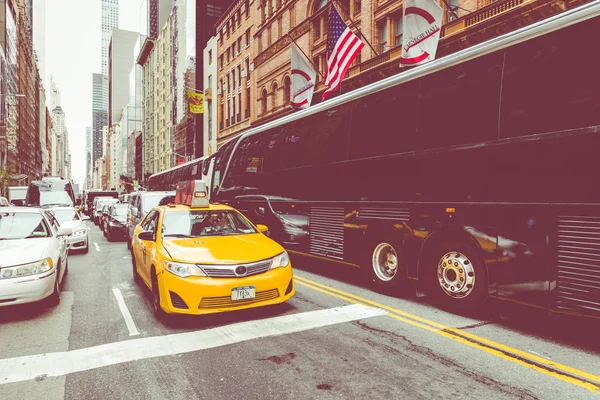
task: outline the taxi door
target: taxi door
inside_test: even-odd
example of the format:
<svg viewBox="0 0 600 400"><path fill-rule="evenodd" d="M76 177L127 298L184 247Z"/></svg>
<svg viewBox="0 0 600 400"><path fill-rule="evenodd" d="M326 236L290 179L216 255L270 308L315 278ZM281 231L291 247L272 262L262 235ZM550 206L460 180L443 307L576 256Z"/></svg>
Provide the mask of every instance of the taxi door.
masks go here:
<svg viewBox="0 0 600 400"><path fill-rule="evenodd" d="M158 210L153 210L146 218L142 224L140 232L152 232L154 240L143 240L139 239L139 233L135 239L138 242L134 245L137 250L137 257L139 274L145 282L149 285L151 284L150 271L153 261L153 256L154 254L158 219L160 214Z"/></svg>

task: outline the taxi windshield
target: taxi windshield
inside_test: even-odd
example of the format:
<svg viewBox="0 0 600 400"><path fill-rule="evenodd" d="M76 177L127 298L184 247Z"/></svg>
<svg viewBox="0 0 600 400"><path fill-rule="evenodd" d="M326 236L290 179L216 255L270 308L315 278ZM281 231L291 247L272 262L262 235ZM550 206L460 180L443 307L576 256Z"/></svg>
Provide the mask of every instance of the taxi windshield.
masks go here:
<svg viewBox="0 0 600 400"><path fill-rule="evenodd" d="M163 237L195 237L236 235L256 233L257 232L249 222L245 218L235 211L227 210L210 211L208 210L188 210L184 211L177 211L167 212L163 218L162 231Z"/></svg>

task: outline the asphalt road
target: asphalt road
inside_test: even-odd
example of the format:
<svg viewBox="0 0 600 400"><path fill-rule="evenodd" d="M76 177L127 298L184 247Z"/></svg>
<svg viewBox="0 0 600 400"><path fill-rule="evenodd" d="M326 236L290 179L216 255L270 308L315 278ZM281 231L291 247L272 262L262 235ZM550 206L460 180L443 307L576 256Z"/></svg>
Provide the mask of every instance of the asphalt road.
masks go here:
<svg viewBox="0 0 600 400"><path fill-rule="evenodd" d="M0 309L0 399L338 399L600 399L600 348L599 325L520 312L498 313L492 310L478 320L450 314L428 304L426 298L388 296L364 288L358 271L293 257L297 295L284 305L199 318L179 318L167 326L158 322L151 312L150 292L133 283L129 253L124 242L108 242L91 222L90 254L70 256L69 271L58 308L46 309L33 305Z"/></svg>

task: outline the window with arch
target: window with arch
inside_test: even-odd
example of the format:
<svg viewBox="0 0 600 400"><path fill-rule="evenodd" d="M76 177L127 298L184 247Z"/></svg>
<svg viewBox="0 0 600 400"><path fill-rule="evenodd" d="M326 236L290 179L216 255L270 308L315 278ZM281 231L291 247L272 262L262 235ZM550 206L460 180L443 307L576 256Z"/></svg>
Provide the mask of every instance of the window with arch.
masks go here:
<svg viewBox="0 0 600 400"><path fill-rule="evenodd" d="M278 105L277 99L278 95L277 90L278 92L278 86L276 82L275 81L272 85L272 100L271 109L274 110Z"/></svg>
<svg viewBox="0 0 600 400"><path fill-rule="evenodd" d="M263 115L267 113L267 102L268 94L266 88L264 88L261 95L261 112Z"/></svg>
<svg viewBox="0 0 600 400"><path fill-rule="evenodd" d="M283 102L283 106L285 107L289 105L291 100L291 80L289 76L284 77L283 86L283 97L284 101Z"/></svg>

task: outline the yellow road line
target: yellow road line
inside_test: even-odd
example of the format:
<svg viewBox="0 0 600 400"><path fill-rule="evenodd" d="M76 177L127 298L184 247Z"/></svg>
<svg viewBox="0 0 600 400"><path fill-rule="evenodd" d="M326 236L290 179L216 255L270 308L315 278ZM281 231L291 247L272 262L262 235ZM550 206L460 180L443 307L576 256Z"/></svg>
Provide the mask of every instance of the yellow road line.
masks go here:
<svg viewBox="0 0 600 400"><path fill-rule="evenodd" d="M452 328L400 310L313 281L295 274L295 280L298 284L351 303L374 306L391 312L388 316L409 324L454 340L472 347L480 349L496 356L513 362L569 383L582 387L595 393L600 393L600 377L520 350L484 338L459 329Z"/></svg>

